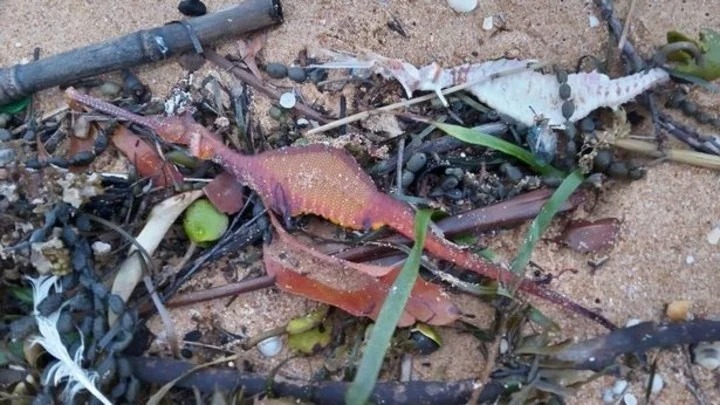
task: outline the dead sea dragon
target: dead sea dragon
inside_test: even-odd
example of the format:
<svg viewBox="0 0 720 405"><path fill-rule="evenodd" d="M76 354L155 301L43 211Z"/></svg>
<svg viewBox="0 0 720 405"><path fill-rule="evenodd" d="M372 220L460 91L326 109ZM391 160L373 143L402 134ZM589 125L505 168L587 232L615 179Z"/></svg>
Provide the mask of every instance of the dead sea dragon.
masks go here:
<svg viewBox="0 0 720 405"><path fill-rule="evenodd" d="M253 155L242 155L228 148L216 136L188 116L159 118L143 117L69 88L65 93L70 100L113 116L133 122L153 130L164 140L174 143L188 145L192 154L198 158L212 160L232 174L242 183L258 193L267 207L284 218L305 214L317 215L341 226L357 230L367 230L388 226L408 238L414 239L414 211L410 206L379 191L369 176L365 173L352 156L343 150L319 144L302 147L288 147ZM558 293L540 286L531 280L523 278L454 244L435 232L429 232L424 247L432 255L502 283L516 283L521 290L559 305L566 309L592 319L611 329L616 328L609 320L571 301Z"/></svg>

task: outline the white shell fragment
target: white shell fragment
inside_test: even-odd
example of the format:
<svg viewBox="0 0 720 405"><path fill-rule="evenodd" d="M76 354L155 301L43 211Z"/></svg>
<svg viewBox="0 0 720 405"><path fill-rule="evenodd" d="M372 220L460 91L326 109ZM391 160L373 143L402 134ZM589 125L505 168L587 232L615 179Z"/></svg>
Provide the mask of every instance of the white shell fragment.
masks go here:
<svg viewBox="0 0 720 405"><path fill-rule="evenodd" d="M281 352L283 347L282 338L279 336L273 336L261 341L256 345L261 354L266 357L273 357L277 355Z"/></svg>
<svg viewBox="0 0 720 405"><path fill-rule="evenodd" d="M589 16L588 14L589 26L592 28L594 28L600 25L600 22L598 18L591 14Z"/></svg>
<svg viewBox="0 0 720 405"><path fill-rule="evenodd" d="M693 352L695 363L708 370L712 371L720 367L720 342L700 342L693 350Z"/></svg>
<svg viewBox="0 0 720 405"><path fill-rule="evenodd" d="M478 0L448 0L448 5L455 11L459 13L466 13L471 11L475 9L478 4Z"/></svg>
<svg viewBox="0 0 720 405"><path fill-rule="evenodd" d="M287 92L282 94L279 100L279 102L280 106L286 109L290 109L294 107L296 104L296 96L291 92Z"/></svg>
<svg viewBox="0 0 720 405"><path fill-rule="evenodd" d="M567 121L562 115L562 106L565 101L559 96L559 84L554 74L544 74L529 68L537 61L504 59L476 64L467 64L445 70L435 63L419 68L403 61L372 54L367 54L355 57L344 54L334 53L335 61L317 66L327 68L369 68L387 78L394 78L401 83L410 98L415 91L434 91L442 101L446 103L441 93L442 89L466 83L477 83L466 89L481 101L501 114L506 115L528 126L532 126L540 116L549 120L550 126L562 129ZM662 69L657 68L612 80L606 75L597 72L568 74L567 82L571 88L571 100L575 108L569 122L577 122L598 108L608 107L614 110L656 85L670 80L668 73Z"/></svg>
<svg viewBox="0 0 720 405"><path fill-rule="evenodd" d="M636 397L632 394L630 393L623 395L623 401L625 405L637 405L638 402Z"/></svg>
<svg viewBox="0 0 720 405"><path fill-rule="evenodd" d="M489 31L493 29L494 23L494 17L492 16L487 16L489 17L485 17L482 24L482 29L486 31Z"/></svg>
<svg viewBox="0 0 720 405"><path fill-rule="evenodd" d="M612 393L617 396L621 395L625 392L628 387L628 383L626 380L620 379L615 382L612 389Z"/></svg>
<svg viewBox="0 0 720 405"><path fill-rule="evenodd" d="M664 387L664 381L662 377L658 374L654 374L653 377L651 384L651 392L652 394L656 394L660 392Z"/></svg>
<svg viewBox="0 0 720 405"><path fill-rule="evenodd" d="M717 226L716 226L707 234L706 239L709 243L713 245L717 245L720 241L720 225L719 225Z"/></svg>

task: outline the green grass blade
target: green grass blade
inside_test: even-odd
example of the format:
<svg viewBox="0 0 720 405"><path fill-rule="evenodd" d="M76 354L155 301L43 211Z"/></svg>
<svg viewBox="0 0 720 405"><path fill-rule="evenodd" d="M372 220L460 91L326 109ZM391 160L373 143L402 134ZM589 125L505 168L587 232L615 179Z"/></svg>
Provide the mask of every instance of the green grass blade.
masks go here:
<svg viewBox="0 0 720 405"><path fill-rule="evenodd" d="M584 180L582 174L577 170L566 177L550 198L544 205L537 217L533 221L529 229L522 246L511 266L511 271L522 275L530 260L531 254L535 246L546 229L563 204Z"/></svg>
<svg viewBox="0 0 720 405"><path fill-rule="evenodd" d="M403 267L393 284L382 306L368 341L354 380L346 393L346 403L352 405L364 405L368 400L375 386L383 361L386 352L389 347L392 336L400 319L418 275L426 233L431 214L431 210L421 210L416 214L415 227L415 243Z"/></svg>
<svg viewBox="0 0 720 405"><path fill-rule="evenodd" d="M434 122L433 124L448 134L464 142L487 147L504 153L510 155L527 164L534 170L544 175L563 176L562 172L551 166L540 162L528 151L512 143L503 140L497 137L474 130L473 129L455 125Z"/></svg>

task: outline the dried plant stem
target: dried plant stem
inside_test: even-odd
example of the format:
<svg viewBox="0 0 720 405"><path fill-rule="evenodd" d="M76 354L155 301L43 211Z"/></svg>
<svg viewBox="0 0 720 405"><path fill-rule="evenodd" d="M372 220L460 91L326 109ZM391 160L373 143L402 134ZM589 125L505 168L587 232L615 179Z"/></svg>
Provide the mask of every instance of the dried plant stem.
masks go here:
<svg viewBox="0 0 720 405"><path fill-rule="evenodd" d="M180 295L166 303L167 307L177 307L224 297L233 295L237 295L273 286L275 282L275 276L264 276L233 283L219 287L205 289Z"/></svg>
<svg viewBox="0 0 720 405"><path fill-rule="evenodd" d="M435 93L432 93L388 105L367 111L363 111L347 117L329 123L307 131L305 135L309 135L318 134L348 124L362 120L367 118L373 114L392 111L398 109L407 107L434 99L439 96ZM441 92L442 95L448 95L468 88L487 81L506 76L523 72L529 69L536 70L551 65L548 63L537 63L526 67L512 69L485 77L479 80L463 83L446 89Z"/></svg>
<svg viewBox="0 0 720 405"><path fill-rule="evenodd" d="M622 50L625 43L627 39L628 32L630 27L630 23L632 19L637 1L638 0L631 0L630 7L628 13L626 17L625 22L622 33L618 41L618 50Z"/></svg>
<svg viewBox="0 0 720 405"><path fill-rule="evenodd" d="M613 142L614 146L625 150L643 154L654 157L665 158L672 161L711 169L720 170L720 156L712 155L694 151L678 149L670 149L660 150L656 144L633 139L618 139Z"/></svg>
<svg viewBox="0 0 720 405"><path fill-rule="evenodd" d="M272 99L276 103L279 99L281 94L267 86L259 79L252 74L241 69L233 65L233 63L215 52L211 50L205 50L204 55L206 59L223 69L230 72L236 77ZM330 121L326 117L302 103L298 102L293 109L298 112L316 121L324 123Z"/></svg>

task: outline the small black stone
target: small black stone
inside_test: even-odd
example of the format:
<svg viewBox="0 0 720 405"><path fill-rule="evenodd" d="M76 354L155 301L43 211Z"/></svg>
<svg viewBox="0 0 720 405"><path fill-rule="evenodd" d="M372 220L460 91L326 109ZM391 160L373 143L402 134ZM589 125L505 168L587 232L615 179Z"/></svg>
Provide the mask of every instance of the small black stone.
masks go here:
<svg viewBox="0 0 720 405"><path fill-rule="evenodd" d="M198 342L202 336L202 332L196 329L185 334L185 335L183 340L191 342Z"/></svg>
<svg viewBox="0 0 720 405"><path fill-rule="evenodd" d="M68 168L69 166L69 162L65 157L59 156L53 156L48 159L47 163L61 168Z"/></svg>
<svg viewBox="0 0 720 405"><path fill-rule="evenodd" d="M406 169L411 172L417 172L422 169L425 165L427 161L427 155L423 153L414 153L406 163Z"/></svg>
<svg viewBox="0 0 720 405"><path fill-rule="evenodd" d="M569 84L565 83L563 83L559 88L559 95L561 99L566 100L570 98L571 94L571 88Z"/></svg>
<svg viewBox="0 0 720 405"><path fill-rule="evenodd" d="M442 182L440 186L443 190L447 190L445 191L451 190L458 186L459 182L459 179L453 176L450 176L445 178Z"/></svg>
<svg viewBox="0 0 720 405"><path fill-rule="evenodd" d="M504 163L500 165L500 170L511 182L516 183L520 181L523 177L523 172L515 166L509 163Z"/></svg>
<svg viewBox="0 0 720 405"><path fill-rule="evenodd" d="M90 164L95 158L94 152L90 151L83 151L79 152L70 158L69 164L75 166L82 166Z"/></svg>
<svg viewBox="0 0 720 405"><path fill-rule="evenodd" d="M274 79L282 79L286 77L288 73L288 70L285 64L280 63L272 62L274 63L269 63L265 66L265 70L268 75L269 76Z"/></svg>
<svg viewBox="0 0 720 405"><path fill-rule="evenodd" d="M181 351L181 356L184 358L188 359L192 358L193 354L193 353L190 349L186 348L183 348Z"/></svg>
<svg viewBox="0 0 720 405"><path fill-rule="evenodd" d="M599 150L595 156L593 161L595 170L599 172L604 172L609 167L613 160L613 155L611 151L607 150Z"/></svg>
<svg viewBox="0 0 720 405"><path fill-rule="evenodd" d="M559 84L564 84L566 83L568 79L568 72L560 68L556 68L556 78Z"/></svg>
<svg viewBox="0 0 720 405"><path fill-rule="evenodd" d="M687 100L683 100L680 104L680 107L685 114L689 115L693 115L697 113L698 112L698 108L697 104L691 101Z"/></svg>
<svg viewBox="0 0 720 405"><path fill-rule="evenodd" d="M612 177L617 178L627 178L629 174L629 170L627 166L624 162L620 162L616 161L609 166L607 174Z"/></svg>
<svg viewBox="0 0 720 405"><path fill-rule="evenodd" d="M568 100L563 103L561 108L562 114L564 118L569 120L575 112L575 108L574 103L570 100Z"/></svg>
<svg viewBox="0 0 720 405"><path fill-rule="evenodd" d="M178 6L178 9L183 15L191 17L195 17L205 15L207 12L207 7L202 1L198 0L181 0Z"/></svg>
<svg viewBox="0 0 720 405"><path fill-rule="evenodd" d="M401 178L401 183L403 188L407 188L408 187L412 184L415 179L415 174L411 171L407 170L403 170Z"/></svg>
<svg viewBox="0 0 720 405"><path fill-rule="evenodd" d="M595 129L595 125L594 121L590 118L586 118L580 121L580 130L585 133L592 133Z"/></svg>
<svg viewBox="0 0 720 405"><path fill-rule="evenodd" d="M4 128L0 128L0 142L8 141L12 139L12 133L8 130Z"/></svg>
<svg viewBox="0 0 720 405"><path fill-rule="evenodd" d="M303 83L307 79L307 75L305 69L301 67L290 67L287 71L288 77L292 80L299 83Z"/></svg>

